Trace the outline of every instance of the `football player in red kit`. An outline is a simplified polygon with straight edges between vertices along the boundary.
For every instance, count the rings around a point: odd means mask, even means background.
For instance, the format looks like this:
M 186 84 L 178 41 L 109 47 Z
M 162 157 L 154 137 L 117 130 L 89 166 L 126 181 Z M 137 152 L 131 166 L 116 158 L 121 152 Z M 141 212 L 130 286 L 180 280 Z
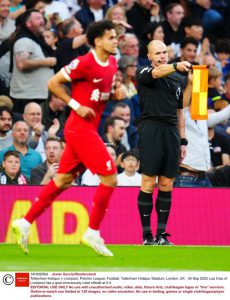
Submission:
M 90 24 L 87 33 L 87 39 L 92 48 L 90 52 L 83 56 L 78 57 L 52 77 L 48 84 L 49 90 L 72 108 L 71 113 L 66 123 L 64 131 L 66 145 L 61 159 L 58 173 L 42 191 L 24 218 L 13 221 L 12 226 L 17 242 L 24 252 L 28 254 L 28 247 L 27 243 L 30 227 L 33 221 L 41 215 L 52 203 L 61 192 L 70 186 L 72 182 L 84 168 L 88 168 L 94 173 L 99 175 L 101 182 L 94 196 L 92 210 L 90 218 L 89 226 L 82 238 L 82 242 L 86 245 L 92 248 L 99 254 L 105 256 L 113 256 L 112 252 L 106 247 L 103 240 L 100 235 L 99 227 L 107 210 L 110 198 L 116 185 L 116 167 L 97 131 L 101 116 L 105 106 L 106 102 L 109 98 L 113 81 L 117 68 L 115 57 L 112 55 L 116 54 L 118 43 L 114 27 L 110 21 L 103 21 Z M 67 82 L 71 82 L 72 94 L 72 98 L 67 94 L 62 84 Z

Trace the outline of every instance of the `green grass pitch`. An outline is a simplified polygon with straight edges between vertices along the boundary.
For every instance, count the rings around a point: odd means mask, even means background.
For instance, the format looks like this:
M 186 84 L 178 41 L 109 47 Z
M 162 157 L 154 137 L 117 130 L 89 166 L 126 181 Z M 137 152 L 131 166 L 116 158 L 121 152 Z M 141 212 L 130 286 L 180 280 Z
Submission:
M 88 247 L 79 245 L 30 245 L 30 255 L 23 254 L 18 246 L 10 244 L 0 244 L 0 271 L 79 271 L 111 272 L 122 271 L 230 271 L 230 247 L 207 247 L 203 246 L 199 247 L 187 246 L 152 246 L 112 245 L 108 248 L 114 253 L 114 257 L 101 257 Z

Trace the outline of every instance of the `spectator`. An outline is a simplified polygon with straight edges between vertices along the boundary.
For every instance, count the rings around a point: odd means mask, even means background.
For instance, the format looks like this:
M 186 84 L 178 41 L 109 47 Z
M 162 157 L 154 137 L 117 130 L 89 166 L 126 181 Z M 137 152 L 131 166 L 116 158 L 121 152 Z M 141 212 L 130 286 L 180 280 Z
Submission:
M 225 101 L 227 100 L 222 100 L 222 97 L 220 93 L 219 92 L 222 88 L 221 82 L 222 76 L 222 74 L 217 68 L 213 67 L 215 68 L 210 68 L 208 71 L 208 108 L 214 108 L 215 110 L 215 106 L 218 105 L 217 102 L 221 101 Z
M 64 126 L 67 119 L 69 115 L 70 111 L 69 107 L 60 99 L 58 98 L 54 95 L 50 93 L 48 99 L 44 102 L 41 104 L 42 114 L 42 123 L 45 127 L 45 131 L 49 131 L 50 127 L 54 126 L 53 125 L 54 119 L 56 119 L 59 121 L 60 127 L 57 133 L 55 134 L 59 136 L 63 131 Z M 68 92 L 69 94 L 69 89 L 65 88 Z
M 9 17 L 10 0 L 0 0 L 0 39 L 0 44 L 12 34 L 10 33 L 13 33 L 15 29 L 15 21 L 10 18 Z
M 10 150 L 14 151 L 18 151 L 20 154 L 21 170 L 23 175 L 29 178 L 31 174 L 31 170 L 41 163 L 42 163 L 42 158 L 40 154 L 36 151 L 27 146 L 27 144 L 29 137 L 29 128 L 27 124 L 23 121 L 18 121 L 13 125 L 12 130 L 13 141 L 13 145 L 4 149 L 0 151 L 0 162 L 2 162 L 5 153 Z
M 125 146 L 121 143 L 122 138 L 125 132 L 125 122 L 121 117 L 117 117 L 113 116 L 115 117 L 108 117 L 105 122 L 104 127 L 104 135 L 102 138 L 105 143 L 112 143 L 114 146 L 116 153 L 117 160 L 116 161 L 116 165 L 119 166 L 120 164 L 120 157 L 122 153 L 126 151 L 126 150 Z
M 152 19 L 152 17 L 158 18 L 154 20 L 159 20 L 159 5 L 153 1 L 151 0 L 138 0 L 136 1 L 135 1 L 133 6 L 128 10 L 126 14 L 127 16 L 128 22 L 132 27 L 135 34 L 138 38 L 140 41 L 141 39 L 143 34 L 143 30 Z
M 129 99 L 133 97 L 133 96 L 137 94 L 137 91 L 134 83 L 135 79 L 135 76 L 138 64 L 137 59 L 131 56 L 124 55 L 119 59 L 118 64 L 119 71 L 120 69 L 123 74 L 123 85 L 125 89 L 127 99 L 128 98 Z
M 9 18 L 9 13 L 10 1 L 8 0 L 0 0 L 0 43 L 1 45 L 3 41 L 7 40 L 10 36 L 15 30 L 15 21 Z M 9 71 L 10 67 L 10 52 L 6 50 L 6 51 L 2 57 L 0 57 L 0 86 L 1 94 L 3 94 L 8 95 L 9 91 L 10 79 L 11 75 Z
M 224 91 L 225 91 L 223 95 L 222 96 L 223 99 L 227 100 L 230 105 L 230 72 L 225 76 L 224 81 L 225 81 L 224 86 Z
M 185 37 L 189 37 L 193 38 L 198 42 L 197 55 L 198 56 L 197 61 L 199 61 L 204 55 L 211 54 L 210 47 L 210 43 L 208 38 L 207 37 L 203 39 L 203 27 L 201 19 L 194 17 L 190 16 L 186 16 L 182 21 L 182 23 L 184 30 Z
M 125 10 L 121 5 L 117 4 L 112 6 L 111 6 L 107 11 L 105 15 L 105 19 L 112 21 L 115 25 L 115 28 L 118 38 L 125 34 L 125 33 L 131 29 L 132 29 L 132 27 L 131 25 L 127 23 L 127 20 Z
M 52 68 L 56 63 L 56 58 L 52 57 L 53 51 L 45 42 L 42 36 L 42 32 L 44 31 L 44 20 L 41 14 L 35 10 L 30 10 L 24 13 L 21 28 L 18 33 L 16 39 L 13 52 L 14 58 L 12 77 L 10 85 L 10 94 L 14 102 L 14 111 L 22 113 L 26 104 L 33 101 L 39 103 L 45 101 L 48 97 L 48 93 L 47 82 L 54 73 Z
M 228 142 L 227 137 L 223 134 L 217 131 L 216 131 L 214 127 L 209 127 L 208 129 L 209 149 L 210 147 L 211 160 L 212 168 L 216 169 L 224 166 L 230 164 L 230 151 Z M 210 114 L 210 109 L 209 112 Z M 216 111 L 211 111 L 214 112 Z
M 180 47 L 180 51 L 181 55 L 168 63 L 176 62 L 187 61 L 191 63 L 193 65 L 197 65 L 199 64 L 195 61 L 197 52 L 198 42 L 194 39 L 190 37 L 186 37 L 182 42 Z M 187 85 L 188 79 L 188 74 L 184 72 L 178 72 L 175 74 L 181 77 L 182 76 L 183 77 L 182 88 L 185 89 Z
M 100 180 L 98 175 L 97 174 L 93 174 L 89 169 L 85 169 L 87 170 L 83 173 L 81 180 L 81 185 L 86 186 L 98 186 L 100 184 Z M 107 149 L 110 155 L 115 162 L 116 160 L 116 152 L 114 147 L 112 143 L 105 143 Z
M 228 165 L 229 166 L 225 166 L 214 171 L 215 172 L 208 173 L 209 178 L 213 187 L 230 187 L 230 166 Z
M 50 2 L 49 4 L 45 6 L 45 12 L 47 16 L 48 14 L 49 18 L 51 18 L 56 14 L 60 21 L 60 22 L 64 21 L 69 18 L 71 17 L 70 13 L 66 4 L 66 3 L 58 1 L 48 1 Z
M 79 9 L 80 11 L 81 6 L 79 5 L 81 5 L 81 1 L 77 0 L 78 1 L 74 0 L 60 0 L 58 1 L 66 3 L 71 15 L 74 15 Z
M 20 15 L 26 11 L 26 9 L 25 5 L 22 4 L 23 0 L 11 0 L 10 9 L 10 15 L 9 15 L 11 19 L 15 19 Z
M 16 112 L 14 112 L 12 111 L 13 107 L 13 102 L 10 97 L 3 95 L 1 95 L 0 98 L 0 107 L 5 106 L 11 110 L 13 115 L 13 123 L 14 123 L 20 120 L 24 120 L 23 119 L 22 115 Z
M 85 0 L 84 2 L 83 0 L 83 5 L 81 9 L 75 14 L 76 19 L 80 22 L 85 31 L 89 24 L 93 22 L 102 20 L 105 16 L 105 14 L 108 8 L 106 4 L 106 0 L 96 0 L 98 1 L 92 0 Z
M 12 135 L 11 133 L 12 123 L 12 119 L 13 115 L 11 110 L 7 107 L 5 106 L 1 106 L 0 109 L 0 150 L 1 150 L 12 145 L 13 141 Z
M 199 62 L 201 64 L 205 65 L 209 68 L 213 68 L 217 67 L 217 62 L 215 58 L 212 54 L 205 54 L 201 59 Z
M 141 175 L 136 171 L 139 169 L 139 165 L 140 161 L 139 162 L 139 157 L 136 151 L 127 151 L 122 154 L 121 159 L 121 166 L 124 170 L 122 173 L 118 174 L 117 178 L 118 180 L 118 186 L 141 186 Z
M 141 65 L 150 65 L 150 61 L 147 58 L 147 47 L 148 43 L 152 40 L 159 40 L 163 42 L 164 42 L 164 32 L 161 23 L 157 22 L 151 22 L 147 24 L 143 31 L 141 42 L 140 50 L 139 59 L 142 62 Z M 170 59 L 175 58 L 170 56 Z
M 219 40 L 218 40 L 215 46 L 216 57 L 219 65 L 218 64 L 218 68 L 222 71 L 223 75 L 224 76 L 228 74 L 229 71 L 230 73 L 230 40 L 228 39 L 221 39 Z
M 11 185 L 25 185 L 29 183 L 29 179 L 27 178 L 21 173 L 20 168 L 20 154 L 16 151 L 10 151 L 12 150 L 5 152 L 2 163 L 2 167 L 3 167 L 0 172 L 0 185 L 6 185 L 4 184 Z
M 34 102 L 33 102 L 26 104 L 24 111 L 23 117 L 25 121 L 29 127 L 30 131 L 29 132 L 29 141 L 28 145 L 32 148 L 39 152 L 41 154 L 43 161 L 44 161 L 46 157 L 45 152 L 45 145 L 47 137 L 55 137 L 56 133 L 59 129 L 59 121 L 56 119 L 53 120 L 53 125 L 50 127 L 48 132 L 45 131 L 45 128 L 41 121 L 42 121 L 42 111 L 40 105 Z
M 38 185 L 44 185 L 48 183 L 56 174 L 58 170 L 59 166 L 60 156 L 61 158 L 62 147 L 60 139 L 54 138 L 48 138 L 46 141 L 45 148 L 46 160 L 41 164 L 34 168 L 31 172 L 31 184 Z
M 26 10 L 30 10 L 33 9 L 38 10 L 45 18 L 45 9 L 46 5 L 50 4 L 53 1 L 51 0 L 25 0 L 24 3 L 25 1 Z
M 57 70 L 59 70 L 64 66 L 65 66 L 75 59 L 80 55 L 84 55 L 85 54 L 89 51 L 89 47 L 85 45 L 87 41 L 85 34 L 81 34 L 83 33 L 83 29 L 80 23 L 74 18 L 69 18 L 63 22 L 60 29 L 63 37 L 63 39 L 59 41 L 57 52 L 56 54 L 57 58 Z
M 131 103 L 129 99 L 126 96 L 126 91 L 123 82 L 124 78 L 123 74 L 121 70 L 117 69 L 117 71 L 115 75 L 114 84 L 114 85 L 111 91 L 110 98 L 107 102 L 104 110 L 103 111 L 101 119 L 99 126 L 98 131 L 101 136 L 104 134 L 104 125 L 105 121 L 110 115 L 115 105 L 119 102 L 128 102 L 129 104 Z
M 216 132 L 222 136 L 225 136 L 225 138 L 227 141 L 228 145 L 228 149 L 230 149 L 230 118 L 226 118 L 226 120 L 222 121 L 215 126 L 215 132 Z M 220 112 L 225 109 L 229 105 L 227 101 L 225 100 L 220 100 L 215 103 L 215 110 L 216 112 Z
M 126 33 L 122 39 L 120 39 L 119 43 L 119 47 L 121 55 L 124 55 L 131 56 L 137 59 L 139 56 L 139 41 L 136 36 L 135 34 L 130 33 Z
M 45 40 L 46 43 L 51 47 L 53 51 L 56 51 L 57 50 L 58 36 L 55 30 L 47 30 L 43 32 L 43 36 Z
M 163 30 L 165 35 L 164 37 L 164 41 L 167 46 L 172 45 L 176 56 L 177 56 L 179 48 L 179 46 L 181 43 L 184 37 L 183 28 L 181 23 L 184 16 L 184 9 L 181 4 L 177 3 L 170 3 L 166 8 L 166 18 L 162 23 Z
M 124 146 L 125 146 L 127 150 L 133 149 L 138 147 L 138 143 L 139 137 L 138 132 L 136 127 L 131 124 L 131 111 L 130 107 L 127 103 L 119 102 L 114 106 L 112 113 L 111 112 L 111 116 L 118 117 L 123 119 L 125 123 L 125 131 L 121 141 Z
M 194 16 L 195 15 L 200 18 L 202 19 L 203 24 L 204 28 L 205 36 L 212 36 L 212 39 L 222 33 L 221 32 L 222 27 L 223 17 L 220 12 L 212 8 L 212 4 L 214 4 L 214 0 L 197 0 L 193 1 L 188 1 L 189 9 L 189 14 Z M 223 1 L 218 1 L 219 3 L 222 2 L 223 4 Z

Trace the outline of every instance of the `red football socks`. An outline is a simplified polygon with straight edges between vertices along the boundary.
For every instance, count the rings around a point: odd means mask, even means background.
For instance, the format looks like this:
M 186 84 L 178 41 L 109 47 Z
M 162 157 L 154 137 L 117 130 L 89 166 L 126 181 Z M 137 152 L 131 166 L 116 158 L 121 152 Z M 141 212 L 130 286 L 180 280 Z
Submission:
M 106 186 L 102 184 L 100 184 L 97 189 L 93 200 L 93 204 L 91 216 L 90 218 L 90 222 L 89 226 L 91 229 L 98 230 L 101 223 L 107 210 L 109 202 L 110 199 L 114 190 L 114 187 Z
M 24 218 L 29 222 L 31 223 L 43 213 L 46 208 L 50 206 L 57 196 L 61 193 L 62 193 L 63 189 L 57 188 L 57 187 L 52 179 L 47 186 L 45 186 L 42 190 L 39 196 L 37 201 L 35 202 L 31 208 L 27 213 Z

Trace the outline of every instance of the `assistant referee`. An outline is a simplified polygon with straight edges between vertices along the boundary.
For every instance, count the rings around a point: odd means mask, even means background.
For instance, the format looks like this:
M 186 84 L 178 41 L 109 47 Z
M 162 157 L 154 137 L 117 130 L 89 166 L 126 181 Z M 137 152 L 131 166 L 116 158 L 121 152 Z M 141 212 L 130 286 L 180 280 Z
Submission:
M 191 64 L 187 61 L 177 62 L 179 63 L 168 64 L 168 52 L 165 44 L 157 40 L 153 40 L 148 45 L 148 58 L 151 62 L 152 67 L 143 67 L 137 70 L 136 76 L 138 93 L 142 114 L 142 118 L 140 126 L 140 137 L 139 141 L 140 161 L 140 165 L 142 176 L 142 183 L 138 198 L 138 205 L 143 231 L 143 245 L 173 245 L 166 237 L 170 236 L 166 231 L 167 224 L 171 206 L 171 196 L 174 178 L 177 172 L 180 161 L 185 158 L 187 141 L 185 135 L 185 127 L 183 111 L 183 95 L 180 80 L 181 77 L 176 74 L 177 71 L 184 72 L 189 72 L 191 68 Z M 157 177 L 158 177 L 158 193 L 156 201 L 156 210 L 158 218 L 156 235 L 153 239 L 150 221 L 153 207 L 153 203 L 152 196 Z

